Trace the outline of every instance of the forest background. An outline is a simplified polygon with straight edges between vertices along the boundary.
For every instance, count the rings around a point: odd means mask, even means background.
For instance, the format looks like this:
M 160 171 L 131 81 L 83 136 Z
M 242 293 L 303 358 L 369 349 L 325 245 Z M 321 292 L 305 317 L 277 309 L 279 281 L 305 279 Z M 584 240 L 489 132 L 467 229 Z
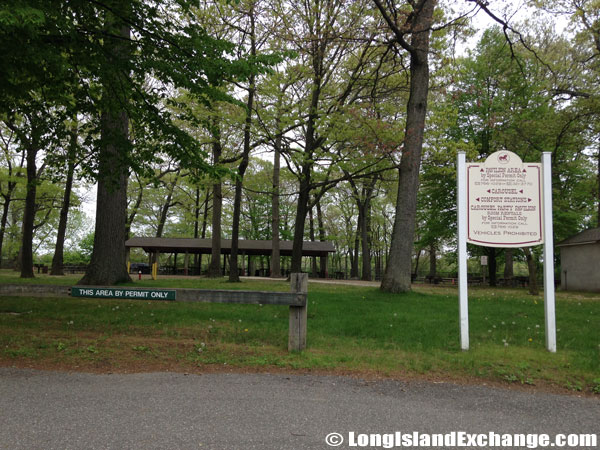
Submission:
M 125 2 L 19 2 L 0 10 L 0 45 L 5 63 L 0 71 L 1 104 L 0 143 L 0 264 L 33 277 L 33 263 L 48 264 L 56 275 L 69 263 L 96 267 L 85 278 L 113 283 L 124 277 L 123 253 L 98 254 L 100 248 L 112 249 L 129 236 L 212 238 L 216 248 L 222 239 L 332 240 L 337 252 L 329 260 L 329 271 L 364 280 L 385 279 L 389 259 L 404 252 L 404 275 L 391 274 L 390 291 L 405 290 L 407 276 L 456 276 L 456 154 L 463 149 L 470 160 L 481 160 L 497 150 L 510 149 L 526 161 L 539 161 L 542 151 L 552 151 L 555 242 L 600 223 L 600 141 L 599 137 L 600 3 L 596 0 L 547 0 L 518 3 L 467 1 L 460 3 L 425 0 L 401 2 L 316 0 L 312 1 L 247 0 L 237 2 L 133 1 Z M 470 272 L 481 273 L 478 256 L 488 255 L 490 283 L 526 274 L 535 279 L 541 248 L 506 250 L 470 246 Z M 298 258 L 297 253 L 275 268 L 266 257 L 256 263 L 276 276 L 295 266 L 317 275 L 325 261 Z M 82 209 L 84 191 L 98 181 L 100 191 L 95 225 Z M 194 261 L 208 275 L 222 276 L 222 259 L 215 256 Z M 410 100 L 425 95 L 419 107 L 426 125 L 414 125 Z M 102 221 L 123 223 L 123 236 L 107 236 Z M 98 260 L 122 273 L 99 275 Z M 464 41 L 475 36 L 476 44 L 465 51 Z M 237 258 L 229 260 L 235 282 Z M 131 260 L 148 261 L 142 252 Z M 483 14 L 490 26 L 479 26 Z M 526 6 L 528 14 L 514 14 Z

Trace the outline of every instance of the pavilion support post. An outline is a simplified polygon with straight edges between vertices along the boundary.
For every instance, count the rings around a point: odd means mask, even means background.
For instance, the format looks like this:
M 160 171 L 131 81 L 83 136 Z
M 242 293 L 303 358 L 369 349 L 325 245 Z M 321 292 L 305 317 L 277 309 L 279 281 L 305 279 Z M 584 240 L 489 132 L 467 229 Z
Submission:
M 177 275 L 177 267 L 178 253 L 174 253 L 174 257 L 173 268 L 174 275 Z
M 184 263 L 184 273 L 186 277 L 188 275 L 189 267 L 189 252 L 187 251 L 185 252 Z
M 241 258 L 241 264 L 242 276 L 244 276 L 246 275 L 245 270 L 245 252 L 242 251 Z
M 307 300 L 308 274 L 304 273 L 292 273 L 290 277 L 291 279 L 291 291 L 299 295 L 304 297 L 304 306 L 290 306 L 289 313 L 289 328 L 288 351 L 303 351 L 306 347 L 307 325 Z

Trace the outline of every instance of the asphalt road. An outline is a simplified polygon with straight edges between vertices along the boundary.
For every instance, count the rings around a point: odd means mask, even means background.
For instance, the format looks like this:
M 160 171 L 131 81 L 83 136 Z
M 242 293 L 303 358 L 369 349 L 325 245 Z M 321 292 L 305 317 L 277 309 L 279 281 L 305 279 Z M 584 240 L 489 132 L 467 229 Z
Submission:
M 49 372 L 0 368 L 0 449 L 136 449 L 287 450 L 349 448 L 349 432 L 355 432 L 355 442 L 361 443 L 359 433 L 449 433 L 453 431 L 465 431 L 469 433 L 546 433 L 553 436 L 557 433 L 600 433 L 600 399 L 506 390 L 479 386 L 458 386 L 454 384 L 386 381 L 369 382 L 342 377 L 257 374 L 218 374 L 192 375 L 165 373 L 105 375 Z M 340 433 L 345 442 L 340 447 L 329 447 L 324 440 L 332 432 Z

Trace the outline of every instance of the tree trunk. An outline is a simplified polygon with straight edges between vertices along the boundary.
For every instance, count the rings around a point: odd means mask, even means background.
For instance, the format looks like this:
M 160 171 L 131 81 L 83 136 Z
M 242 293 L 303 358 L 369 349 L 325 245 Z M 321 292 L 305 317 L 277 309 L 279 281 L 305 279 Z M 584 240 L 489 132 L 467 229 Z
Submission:
M 300 181 L 298 201 L 296 211 L 296 216 L 294 226 L 294 235 L 292 253 L 291 268 L 290 266 L 291 273 L 301 273 L 302 269 L 302 248 L 304 237 L 304 229 L 308 206 L 310 187 L 310 168 L 306 167 L 302 172 Z
M 242 162 L 238 168 L 238 176 L 236 180 L 234 200 L 234 205 L 232 229 L 230 267 L 229 278 L 229 282 L 240 282 L 238 267 L 239 241 L 239 226 L 241 211 L 243 177 L 249 162 L 249 153 L 248 155 L 244 149 L 244 155 L 242 159 Z
M 253 73 L 249 78 L 248 96 L 244 130 L 244 138 L 242 158 L 241 162 L 238 168 L 238 175 L 236 179 L 233 216 L 230 265 L 229 282 L 240 282 L 238 267 L 239 239 L 239 234 L 242 196 L 243 178 L 249 162 L 252 116 L 253 105 L 256 88 L 255 85 L 255 77 Z M 256 57 L 256 44 L 255 21 L 254 4 L 250 1 L 250 8 L 248 12 L 250 23 L 250 30 L 249 34 L 250 42 L 250 56 Z
M 22 263 L 22 256 L 23 252 L 22 245 L 19 246 L 19 251 L 17 254 L 16 261 L 15 259 L 14 266 L 14 270 L 15 272 L 19 272 L 21 271 Z M 22 238 L 22 231 L 21 233 L 21 240 Z
M 326 238 L 324 222 L 323 217 L 320 200 L 318 200 L 316 204 L 317 212 L 317 218 L 319 235 L 319 239 L 321 242 L 325 242 Z M 320 276 L 326 279 L 328 275 L 327 266 L 327 256 L 320 257 L 320 262 L 319 266 Z
M 359 208 L 358 213 L 357 226 L 355 231 L 354 252 L 354 257 L 352 260 L 351 274 L 351 278 L 359 279 L 359 259 L 360 237 L 360 232 L 362 220 L 362 212 L 363 214 L 362 208 Z
M 372 280 L 371 257 L 371 243 L 370 220 L 370 213 L 371 199 L 373 195 L 374 188 L 378 178 L 377 176 L 372 176 L 360 191 L 353 178 L 349 178 L 349 182 L 351 186 L 358 212 L 357 231 L 355 245 L 358 249 L 358 241 L 360 235 L 360 239 L 362 258 L 362 272 L 361 279 L 367 281 Z M 358 260 L 356 263 L 356 272 L 355 276 L 358 277 Z M 345 175 L 349 176 L 348 172 L 344 171 Z
M 207 274 L 208 277 L 214 278 L 218 278 L 222 277 L 220 261 L 221 253 L 221 224 L 222 202 L 222 186 L 220 180 L 213 184 L 212 228 L 212 236 L 211 259 Z M 219 124 L 216 122 L 213 139 L 213 159 L 216 167 L 219 163 L 222 152 Z
M 16 181 L 11 181 L 13 176 L 13 166 L 7 153 L 8 177 L 7 188 L 6 193 L 1 194 L 4 200 L 2 217 L 0 219 L 0 269 L 2 266 L 2 253 L 4 237 L 6 232 L 6 228 L 10 211 L 10 205 L 14 197 L 12 197 L 17 185 Z M 25 153 L 22 153 L 19 168 L 22 169 L 25 158 Z
M 203 217 L 202 224 L 202 229 L 201 236 L 200 234 L 201 239 L 205 239 L 206 237 L 206 232 L 208 224 L 208 217 L 209 203 L 211 198 L 212 192 L 211 194 L 210 189 L 207 189 L 205 202 L 204 203 Z
M 418 275 L 418 271 L 420 262 L 421 252 L 422 254 L 422 249 L 419 249 L 417 253 L 416 254 L 415 261 L 414 278 L 416 279 Z
M 281 277 L 280 256 L 280 237 L 279 233 L 280 213 L 279 207 L 280 185 L 280 157 L 282 138 L 281 132 L 277 134 L 274 149 L 273 187 L 272 202 L 272 243 L 271 266 L 271 277 L 276 278 Z
M 196 185 L 195 198 L 194 219 L 194 237 L 196 240 L 199 236 L 199 228 L 200 206 L 200 187 Z
M 94 245 L 90 263 L 84 277 L 79 281 L 79 285 L 113 285 L 118 283 L 131 281 L 126 266 L 127 253 L 125 246 L 125 238 L 127 218 L 127 197 L 128 167 L 124 161 L 129 141 L 129 119 L 126 111 L 118 108 L 127 102 L 127 98 L 116 99 L 111 97 L 122 89 L 113 89 L 121 80 L 120 72 L 114 79 L 105 80 L 104 91 L 106 98 L 107 110 L 101 115 L 101 137 L 98 167 L 98 180 Z M 128 44 L 130 36 L 129 25 L 119 26 L 118 31 L 123 39 L 117 43 L 107 42 L 107 56 L 124 60 L 129 57 Z M 107 66 L 114 62 L 106 61 Z
M 512 248 L 505 248 L 505 261 L 504 274 L 505 286 L 513 286 L 514 270 L 513 261 L 514 251 Z
M 437 251 L 435 243 L 431 243 L 430 245 L 429 252 L 430 261 L 429 276 L 432 283 L 435 279 L 437 275 Z
M 497 284 L 496 271 L 497 273 L 496 250 L 495 246 L 488 248 L 489 252 L 488 264 L 489 272 L 489 285 L 494 288 Z
M 51 275 L 64 275 L 63 268 L 64 244 L 66 232 L 70 203 L 75 167 L 75 158 L 77 147 L 77 130 L 75 126 L 72 132 L 70 146 L 68 154 L 67 173 L 65 188 L 60 214 L 55 250 L 53 257 L 51 269 Z
M 351 217 L 344 215 L 343 219 L 344 219 L 345 230 L 344 235 L 344 241 L 346 245 L 345 248 L 343 273 L 344 271 L 344 278 L 348 277 L 348 268 L 350 265 L 350 272 L 353 262 L 353 251 L 350 239 L 350 237 L 352 234 L 352 230 Z M 350 259 L 350 261 L 347 260 Z
M 8 217 L 10 209 L 10 205 L 12 200 L 12 194 L 17 183 L 8 182 L 8 188 L 6 194 L 1 194 L 4 200 L 2 216 L 0 219 L 0 267 L 2 267 L 2 254 L 3 242 L 6 231 L 6 226 L 8 221 Z
M 208 277 L 218 278 L 222 276 L 220 263 L 221 251 L 221 220 L 222 198 L 221 182 L 213 184 L 212 227 L 212 234 L 211 259 L 207 274 Z
M 11 198 L 11 193 L 3 196 L 4 200 L 2 217 L 0 219 L 0 269 L 2 266 L 2 254 L 3 242 L 7 223 L 10 206 Z
M 422 0 L 415 9 L 414 26 L 413 30 L 420 31 L 412 34 L 410 57 L 410 81 L 406 120 L 404 147 L 398 172 L 399 176 L 398 192 L 389 258 L 381 286 L 382 291 L 397 293 L 409 291 L 411 284 L 411 264 L 415 225 L 418 184 L 427 104 L 429 77 L 428 61 L 430 29 L 436 0 Z
M 539 295 L 539 290 L 537 280 L 537 265 L 534 256 L 531 251 L 530 247 L 523 248 L 526 257 L 529 273 L 529 294 L 534 295 Z
M 84 276 L 77 284 L 84 285 L 112 285 L 122 282 L 131 281 L 126 266 L 126 256 L 125 239 L 127 216 L 127 169 L 119 159 L 119 153 L 123 151 L 115 143 L 115 137 L 118 133 L 123 140 L 128 139 L 128 117 L 126 111 L 118 113 L 108 112 L 102 114 L 102 139 L 100 151 L 99 176 L 97 194 L 96 219 L 93 250 L 90 263 Z
M 194 239 L 198 239 L 199 235 L 199 227 L 200 205 L 200 189 L 199 185 L 196 186 L 195 197 L 194 222 Z M 195 253 L 194 256 L 194 267 L 198 267 L 199 258 L 199 254 Z
M 201 239 L 206 239 L 206 234 L 208 215 L 208 209 L 210 198 L 211 193 L 209 188 L 206 192 L 206 197 L 204 201 L 203 212 L 202 226 Z M 202 271 L 202 266 L 203 254 L 195 254 L 195 260 L 194 265 L 196 266 L 198 271 L 198 275 L 201 275 Z M 198 236 L 195 232 L 195 238 L 198 238 Z
M 309 223 L 309 237 L 311 242 L 315 242 L 315 232 L 314 221 L 313 210 L 312 206 L 308 209 Z M 317 260 L 316 256 L 310 257 L 311 263 L 311 277 L 318 277 Z
M 22 229 L 21 262 L 21 278 L 34 278 L 33 265 L 33 238 L 36 209 L 37 174 L 36 159 L 38 148 L 37 150 L 36 138 L 32 135 L 30 144 L 26 150 L 26 154 L 27 166 L 26 170 L 27 176 L 27 182 L 25 204 Z
M 164 229 L 168 216 L 168 212 L 172 204 L 172 199 L 175 188 L 177 184 L 180 172 L 180 169 L 178 169 L 175 175 L 174 179 L 167 188 L 167 196 L 161 210 L 159 219 L 159 223 L 157 227 L 156 237 L 158 238 L 162 237 Z
M 360 224 L 361 241 L 362 259 L 362 274 L 361 279 L 365 281 L 371 281 L 372 277 L 371 267 L 370 228 L 370 199 L 368 193 L 363 202 L 362 220 Z
M 326 48 L 317 40 L 313 44 L 313 53 L 311 58 L 313 74 L 310 106 L 306 125 L 305 144 L 305 150 L 303 156 L 303 162 L 300 170 L 299 191 L 294 228 L 294 233 L 291 264 L 290 269 L 291 273 L 301 273 L 302 265 L 302 249 L 304 237 L 304 231 L 306 218 L 310 196 L 311 184 L 311 175 L 314 162 L 312 160 L 314 152 L 320 145 L 316 128 L 319 116 L 318 109 L 321 91 L 321 75 L 323 71 L 323 56 Z
M 130 237 L 131 228 L 143 199 L 143 194 L 144 190 L 141 181 L 138 176 L 139 192 L 137 196 L 135 203 L 127 219 L 126 225 L 125 236 L 125 240 L 128 240 Z

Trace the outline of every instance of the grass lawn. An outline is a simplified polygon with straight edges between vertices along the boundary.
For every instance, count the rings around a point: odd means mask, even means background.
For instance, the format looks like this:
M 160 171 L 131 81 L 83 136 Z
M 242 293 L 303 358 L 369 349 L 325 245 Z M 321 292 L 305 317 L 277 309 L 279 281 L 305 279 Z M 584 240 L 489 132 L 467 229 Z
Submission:
M 300 353 L 287 353 L 288 310 L 284 306 L 271 306 L 64 298 L 0 297 L 0 365 L 99 371 L 132 371 L 155 370 L 200 371 L 232 367 L 236 370 L 306 370 L 367 376 L 412 377 L 461 381 L 478 381 L 537 386 L 600 394 L 600 295 L 558 292 L 556 309 L 558 351 L 554 355 L 545 350 L 543 296 L 532 297 L 523 289 L 471 288 L 469 302 L 471 351 L 461 352 L 459 342 L 457 289 L 453 287 L 416 286 L 411 293 L 398 295 L 386 294 L 373 287 L 309 283 L 308 308 L 308 349 Z M 208 288 L 289 291 L 287 282 L 249 280 L 232 285 L 224 280 L 160 278 L 133 282 L 135 286 Z M 62 277 L 38 276 L 32 283 L 73 284 L 79 279 L 78 275 Z M 0 284 L 21 282 L 14 272 L 2 270 L 0 274 Z

